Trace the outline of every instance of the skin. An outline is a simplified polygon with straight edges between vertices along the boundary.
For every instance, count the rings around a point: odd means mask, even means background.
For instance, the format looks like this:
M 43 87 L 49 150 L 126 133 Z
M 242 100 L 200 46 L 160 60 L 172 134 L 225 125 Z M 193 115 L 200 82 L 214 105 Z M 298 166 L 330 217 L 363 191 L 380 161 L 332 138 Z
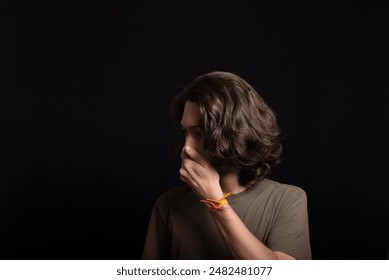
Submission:
M 204 142 L 204 136 L 199 125 L 200 115 L 199 109 L 196 103 L 187 101 L 185 105 L 181 124 L 182 128 L 185 133 L 185 144 L 182 150 L 181 155 L 182 162 L 180 170 L 180 176 L 181 180 L 188 184 L 197 196 L 201 199 L 213 199 L 220 200 L 227 192 L 232 192 L 236 194 L 243 191 L 247 187 L 239 185 L 238 178 L 238 172 L 232 172 L 220 175 L 208 160 L 203 148 Z M 212 216 L 222 238 L 232 254 L 236 259 L 259 259 L 290 260 L 295 258 L 282 252 L 277 251 L 273 251 L 267 247 L 252 234 L 231 207 L 228 204 L 223 206 L 220 210 L 213 212 Z

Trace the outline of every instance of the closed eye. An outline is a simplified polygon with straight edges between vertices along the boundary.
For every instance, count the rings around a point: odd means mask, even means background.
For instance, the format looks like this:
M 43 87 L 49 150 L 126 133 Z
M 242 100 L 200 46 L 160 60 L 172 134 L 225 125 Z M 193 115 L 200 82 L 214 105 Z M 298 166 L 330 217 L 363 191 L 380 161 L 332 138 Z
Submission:
M 203 136 L 203 132 L 200 130 L 195 130 L 194 134 L 198 137 L 199 137 Z
M 186 138 L 190 132 L 194 137 L 199 138 L 200 138 L 204 135 L 202 130 L 198 128 L 193 129 L 189 129 L 189 131 L 183 128 L 182 127 L 181 132 Z

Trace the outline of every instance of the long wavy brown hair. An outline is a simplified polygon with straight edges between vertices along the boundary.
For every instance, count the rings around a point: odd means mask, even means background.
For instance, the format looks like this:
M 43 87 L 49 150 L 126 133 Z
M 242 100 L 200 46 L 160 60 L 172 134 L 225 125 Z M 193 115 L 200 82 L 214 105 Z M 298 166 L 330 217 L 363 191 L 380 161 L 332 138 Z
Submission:
M 273 167 L 279 163 L 282 150 L 282 146 L 280 142 L 280 131 L 275 114 L 250 84 L 236 74 L 225 72 L 212 72 L 197 77 L 191 82 L 177 95 L 173 99 L 170 110 L 172 120 L 180 132 L 176 146 L 177 156 L 184 145 L 184 136 L 182 132 L 180 122 L 182 118 L 185 104 L 188 101 L 196 103 L 200 110 L 200 126 L 205 136 L 204 150 L 209 157 L 210 163 L 220 172 L 234 170 L 239 170 L 239 184 L 247 186 L 253 185 L 256 181 L 268 177 Z

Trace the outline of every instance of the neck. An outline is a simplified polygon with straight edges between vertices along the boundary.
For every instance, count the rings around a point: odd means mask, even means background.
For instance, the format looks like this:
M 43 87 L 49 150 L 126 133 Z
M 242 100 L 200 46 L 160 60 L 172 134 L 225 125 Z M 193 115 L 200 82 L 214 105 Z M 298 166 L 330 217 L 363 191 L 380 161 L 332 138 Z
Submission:
M 239 184 L 238 175 L 236 172 L 231 172 L 229 173 L 223 174 L 220 178 L 220 185 L 224 194 L 228 194 L 226 193 L 231 192 L 234 194 L 240 193 L 246 189 L 246 187 Z

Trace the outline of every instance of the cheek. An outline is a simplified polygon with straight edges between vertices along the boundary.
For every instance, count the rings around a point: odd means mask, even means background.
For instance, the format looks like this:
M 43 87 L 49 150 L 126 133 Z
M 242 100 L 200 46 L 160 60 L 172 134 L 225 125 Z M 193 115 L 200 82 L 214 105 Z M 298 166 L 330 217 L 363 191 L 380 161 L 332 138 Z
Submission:
M 197 149 L 201 155 L 205 157 L 206 158 L 208 158 L 207 153 L 206 153 L 204 148 L 205 140 L 203 139 L 199 141 L 197 145 L 198 146 Z
M 195 141 L 197 142 L 193 142 L 192 147 L 193 145 L 193 148 L 197 150 L 201 155 L 204 155 L 205 154 L 204 149 L 204 142 L 203 142 Z
M 184 145 L 189 146 L 193 148 L 199 152 L 203 152 L 204 150 L 204 146 L 205 140 L 201 137 L 199 137 L 194 135 L 188 134 L 184 139 Z
M 201 139 L 189 136 L 186 140 L 185 143 L 185 145 L 187 145 L 193 148 L 203 156 L 207 155 L 206 154 L 204 150 L 204 145 L 205 141 Z

